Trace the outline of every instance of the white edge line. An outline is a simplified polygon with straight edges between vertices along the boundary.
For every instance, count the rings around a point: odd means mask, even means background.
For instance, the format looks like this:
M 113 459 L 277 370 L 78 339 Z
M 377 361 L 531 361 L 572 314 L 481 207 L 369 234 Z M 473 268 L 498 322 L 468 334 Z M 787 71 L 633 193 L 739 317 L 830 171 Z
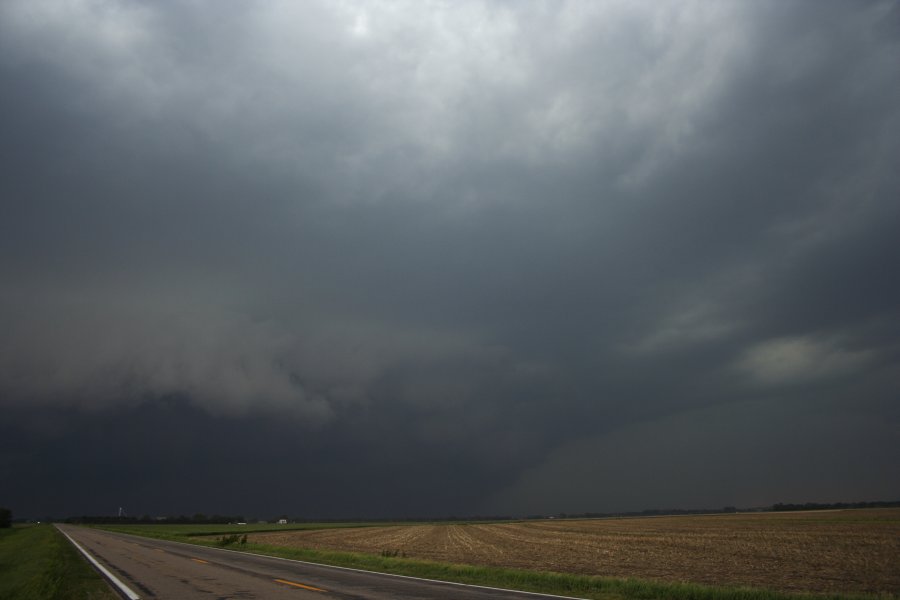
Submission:
M 89 553 L 65 532 L 61 530 L 57 527 L 57 530 L 65 536 L 84 556 L 130 600 L 140 600 L 140 597 L 132 590 L 102 565 Z
M 160 541 L 193 547 L 234 553 L 316 566 L 321 567 L 376 575 L 414 580 L 433 583 L 514 593 L 531 595 L 548 598 L 562 598 L 568 600 L 589 600 L 573 596 L 565 596 L 507 588 L 503 588 L 433 579 L 346 567 L 287 558 L 225 548 L 219 548 L 170 540 L 163 540 L 119 532 L 108 531 L 99 529 L 108 533 L 116 533 L 146 540 Z

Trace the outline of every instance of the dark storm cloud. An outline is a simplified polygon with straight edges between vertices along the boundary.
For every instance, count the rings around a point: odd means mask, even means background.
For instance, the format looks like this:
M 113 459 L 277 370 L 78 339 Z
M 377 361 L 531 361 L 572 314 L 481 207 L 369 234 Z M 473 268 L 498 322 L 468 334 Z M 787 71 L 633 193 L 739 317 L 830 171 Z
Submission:
M 10 2 L 0 9 L 2 163 L 0 399 L 18 424 L 5 425 L 3 464 L 32 482 L 16 496 L 25 505 L 68 461 L 103 462 L 111 477 L 94 482 L 107 493 L 158 498 L 146 511 L 190 511 L 226 478 L 248 490 L 281 476 L 319 481 L 309 512 L 319 515 L 566 511 L 896 496 L 897 420 L 900 232 L 898 10 L 895 2 L 458 4 L 245 4 L 227 13 L 202 4 Z M 221 512 L 295 509 L 238 494 Z M 172 441 L 155 453 L 151 439 L 171 422 Z M 302 495 L 300 484 L 277 483 L 285 502 Z M 822 455 L 844 466 L 831 473 L 816 469 Z M 235 437 L 254 449 L 244 458 L 230 450 Z M 97 510 L 86 495 L 76 511 Z M 182 500 L 160 490 L 186 489 Z

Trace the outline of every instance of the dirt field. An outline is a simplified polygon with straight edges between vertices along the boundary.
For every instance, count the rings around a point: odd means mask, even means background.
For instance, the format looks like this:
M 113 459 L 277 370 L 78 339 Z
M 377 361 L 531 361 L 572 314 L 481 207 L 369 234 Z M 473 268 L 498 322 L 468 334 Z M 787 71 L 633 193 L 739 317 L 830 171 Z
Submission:
M 397 551 L 408 557 L 452 562 L 601 575 L 713 584 L 747 585 L 786 591 L 837 592 L 900 592 L 900 509 L 774 513 L 597 520 L 544 520 L 505 524 L 422 525 L 250 534 L 250 541 L 276 545 L 377 553 Z

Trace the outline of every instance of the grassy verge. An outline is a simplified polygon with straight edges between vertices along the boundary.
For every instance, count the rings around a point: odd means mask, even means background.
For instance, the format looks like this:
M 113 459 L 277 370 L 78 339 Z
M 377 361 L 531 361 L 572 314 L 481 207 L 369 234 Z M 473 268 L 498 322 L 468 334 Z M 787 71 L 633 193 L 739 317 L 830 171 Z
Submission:
M 600 600 L 875 600 L 898 600 L 895 595 L 847 595 L 791 594 L 755 588 L 706 586 L 686 583 L 668 583 L 634 579 L 626 579 L 470 565 L 454 564 L 381 555 L 296 548 L 249 543 L 229 547 L 253 553 L 366 570 L 454 582 Z M 239 532 L 253 532 L 247 528 L 224 531 L 201 531 L 189 525 L 179 531 L 176 526 L 143 527 L 137 526 L 103 526 L 104 529 L 207 546 L 218 546 L 216 539 L 199 539 L 198 535 L 218 535 Z M 316 528 L 313 524 L 309 524 L 308 529 Z
M 184 541 L 185 537 L 269 532 L 369 527 L 399 525 L 400 523 L 380 522 L 337 522 L 335 523 L 299 523 L 284 525 L 262 523 L 245 525 L 227 524 L 166 524 L 88 525 L 107 530 L 165 539 Z M 401 523 L 406 525 L 416 523 Z
M 115 600 L 119 598 L 66 539 L 51 525 L 33 525 L 0 530 L 0 600 Z
M 168 524 L 164 523 L 152 524 L 109 524 L 88 526 L 161 539 L 181 540 L 185 537 L 253 533 L 350 528 L 404 526 L 434 524 L 434 521 L 404 521 L 400 522 L 377 521 L 373 522 L 317 522 L 295 523 L 285 525 L 266 523 L 239 525 L 235 524 Z M 506 520 L 504 521 L 467 521 L 439 522 L 443 525 L 451 524 L 458 525 L 474 523 L 482 524 L 499 523 L 516 523 L 520 521 Z

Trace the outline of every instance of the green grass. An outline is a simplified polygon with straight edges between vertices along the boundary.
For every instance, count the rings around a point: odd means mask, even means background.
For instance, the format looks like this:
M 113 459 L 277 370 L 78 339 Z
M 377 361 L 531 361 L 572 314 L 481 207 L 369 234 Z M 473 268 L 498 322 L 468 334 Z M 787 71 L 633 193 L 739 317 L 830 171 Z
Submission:
M 118 598 L 108 585 L 89 565 L 71 544 L 50 524 L 14 527 L 9 529 L 0 529 L 0 600 L 114 600 Z
M 445 563 L 415 559 L 359 553 L 290 548 L 252 543 L 248 543 L 239 550 L 254 553 L 345 567 L 470 584 L 601 600 L 869 600 L 897 600 L 896 595 L 848 595 L 790 594 L 755 588 L 737 587 L 717 587 L 683 583 L 667 583 L 635 579 L 626 579 Z M 253 526 L 211 526 L 176 525 L 138 526 L 103 526 L 104 529 L 207 546 L 216 546 L 216 539 L 197 537 L 205 535 L 226 535 L 237 532 L 245 532 L 296 529 L 318 529 L 334 527 L 370 526 L 370 524 L 344 524 L 306 524 L 257 528 Z
M 242 525 L 230 524 L 150 524 L 120 525 L 90 525 L 102 529 L 165 539 L 180 539 L 187 537 L 262 532 L 343 528 L 350 528 L 397 525 L 401 523 L 365 522 L 356 523 L 340 522 L 334 523 L 298 523 L 285 525 L 271 524 L 266 523 Z
M 231 524 L 160 524 L 94 525 L 89 526 L 112 531 L 116 531 L 149 537 L 182 541 L 188 537 L 282 531 L 314 530 L 346 528 L 402 526 L 429 524 L 436 523 L 432 521 L 415 522 L 411 521 L 394 522 L 376 521 L 374 522 L 343 522 L 295 523 L 283 525 L 267 523 L 241 525 Z M 453 521 L 452 523 L 440 522 L 440 524 L 462 524 L 475 523 L 476 521 Z M 519 521 L 477 521 L 480 524 L 499 522 L 506 523 L 515 523 Z

